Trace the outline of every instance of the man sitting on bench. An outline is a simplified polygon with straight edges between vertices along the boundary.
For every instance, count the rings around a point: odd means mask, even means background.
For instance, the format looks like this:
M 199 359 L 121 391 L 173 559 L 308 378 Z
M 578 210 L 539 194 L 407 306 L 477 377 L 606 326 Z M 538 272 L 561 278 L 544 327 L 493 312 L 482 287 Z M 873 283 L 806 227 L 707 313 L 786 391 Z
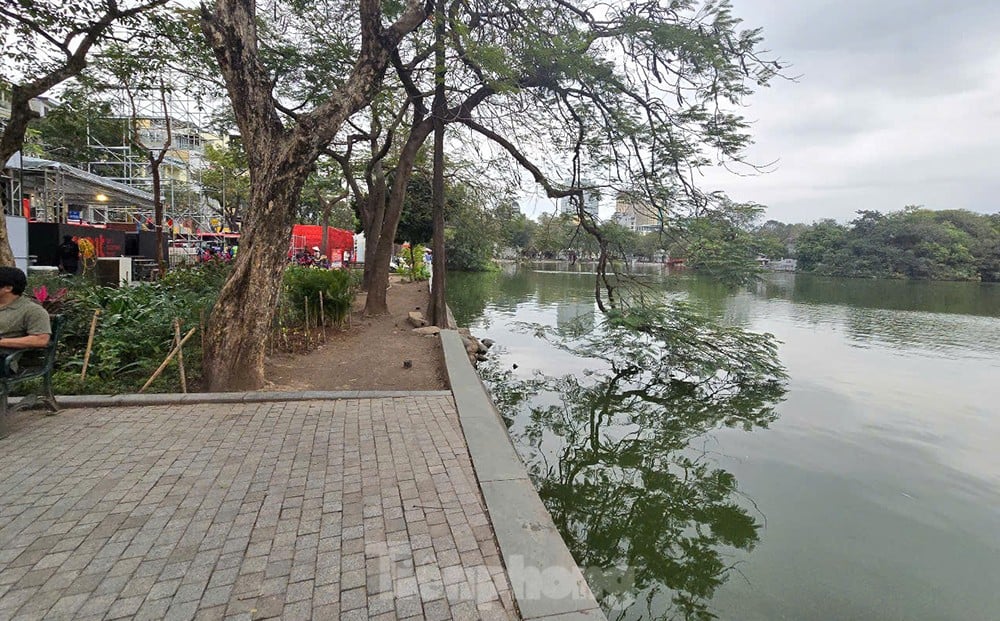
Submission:
M 48 344 L 51 337 L 51 328 L 49 314 L 42 306 L 22 296 L 27 284 L 27 278 L 19 268 L 4 266 L 0 268 L 0 357 L 5 357 L 17 350 L 32 348 L 43 348 Z

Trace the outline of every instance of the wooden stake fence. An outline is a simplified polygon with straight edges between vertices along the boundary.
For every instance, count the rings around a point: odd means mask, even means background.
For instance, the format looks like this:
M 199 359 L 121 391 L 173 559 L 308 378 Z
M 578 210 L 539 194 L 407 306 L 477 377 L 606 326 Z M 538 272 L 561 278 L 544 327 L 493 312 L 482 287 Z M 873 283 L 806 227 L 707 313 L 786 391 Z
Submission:
M 327 340 L 326 329 L 324 303 L 323 296 L 322 292 L 318 294 L 319 302 L 319 306 L 320 318 L 322 326 L 322 335 L 324 344 Z

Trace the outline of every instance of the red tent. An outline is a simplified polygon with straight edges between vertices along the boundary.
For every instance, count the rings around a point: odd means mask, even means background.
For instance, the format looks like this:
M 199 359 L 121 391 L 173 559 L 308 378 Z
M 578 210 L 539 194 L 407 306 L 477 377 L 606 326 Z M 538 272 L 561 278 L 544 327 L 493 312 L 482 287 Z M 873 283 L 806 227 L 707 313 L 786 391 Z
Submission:
M 332 262 L 342 261 L 344 251 L 352 251 L 354 246 L 354 232 L 331 227 L 328 228 L 328 243 L 326 248 L 322 247 L 323 227 L 319 225 L 313 225 L 295 224 L 292 233 L 293 237 L 292 244 L 293 251 L 303 249 L 310 251 L 314 247 L 319 247 L 322 253 L 326 255 Z

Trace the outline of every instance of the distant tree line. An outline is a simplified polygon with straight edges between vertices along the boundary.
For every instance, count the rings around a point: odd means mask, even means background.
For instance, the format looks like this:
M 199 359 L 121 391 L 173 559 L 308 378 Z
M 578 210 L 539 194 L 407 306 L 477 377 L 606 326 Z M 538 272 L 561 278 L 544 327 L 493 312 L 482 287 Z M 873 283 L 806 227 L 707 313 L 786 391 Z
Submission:
M 731 203 L 707 216 L 673 220 L 659 232 L 638 233 L 608 221 L 600 226 L 617 258 L 660 261 L 667 257 L 684 259 L 687 267 L 725 278 L 729 274 L 746 273 L 746 267 L 758 257 L 798 259 L 798 271 L 845 277 L 943 280 L 977 280 L 1000 283 L 1000 213 L 989 215 L 962 210 L 932 210 L 911 205 L 898 212 L 859 211 L 857 218 L 844 225 L 827 218 L 811 224 L 787 224 L 772 219 L 759 225 L 760 205 Z M 591 237 L 582 234 L 573 215 L 543 214 L 535 222 L 516 212 L 507 211 L 498 219 L 495 227 L 478 229 L 496 236 L 492 242 L 501 255 L 538 259 L 593 258 L 599 250 Z
M 985 215 L 963 210 L 932 210 L 910 205 L 899 212 L 859 211 L 857 218 L 844 225 L 828 219 L 808 225 L 768 221 L 754 231 L 763 256 L 796 258 L 798 262 L 798 270 L 832 276 L 945 280 L 981 280 L 985 282 L 1000 282 L 1000 214 Z

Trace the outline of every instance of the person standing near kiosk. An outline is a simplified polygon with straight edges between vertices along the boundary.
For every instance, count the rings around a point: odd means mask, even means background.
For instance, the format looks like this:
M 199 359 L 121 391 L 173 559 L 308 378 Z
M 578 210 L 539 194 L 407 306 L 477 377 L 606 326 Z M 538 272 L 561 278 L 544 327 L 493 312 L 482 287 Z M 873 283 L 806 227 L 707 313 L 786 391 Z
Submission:
M 59 262 L 60 268 L 63 272 L 74 276 L 78 271 L 79 267 L 79 257 L 80 251 L 78 243 L 74 241 L 71 235 L 63 235 L 63 242 L 58 246 Z

